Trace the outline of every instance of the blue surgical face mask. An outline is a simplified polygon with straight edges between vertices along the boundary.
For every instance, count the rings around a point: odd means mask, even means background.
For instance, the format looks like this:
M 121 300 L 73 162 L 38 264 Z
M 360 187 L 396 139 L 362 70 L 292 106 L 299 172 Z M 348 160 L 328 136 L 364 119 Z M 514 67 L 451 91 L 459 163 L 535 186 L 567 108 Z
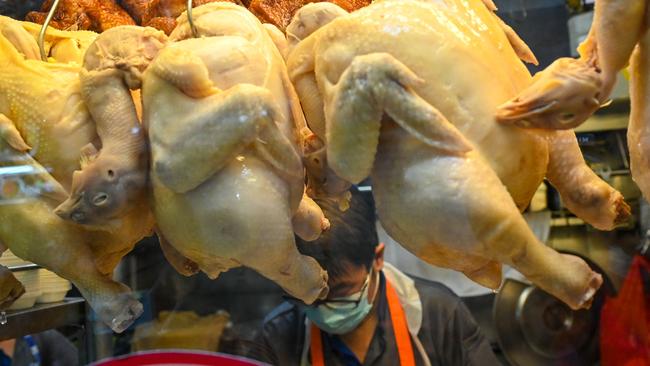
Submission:
M 366 316 L 370 313 L 374 299 L 378 291 L 378 283 L 372 300 L 368 300 L 369 282 L 372 272 L 368 274 L 363 290 L 356 293 L 340 298 L 334 299 L 330 302 L 325 303 L 317 306 L 311 306 L 305 307 L 306 316 L 319 328 L 329 334 L 344 334 L 349 332 L 356 328 Z M 358 305 L 355 300 L 359 300 Z

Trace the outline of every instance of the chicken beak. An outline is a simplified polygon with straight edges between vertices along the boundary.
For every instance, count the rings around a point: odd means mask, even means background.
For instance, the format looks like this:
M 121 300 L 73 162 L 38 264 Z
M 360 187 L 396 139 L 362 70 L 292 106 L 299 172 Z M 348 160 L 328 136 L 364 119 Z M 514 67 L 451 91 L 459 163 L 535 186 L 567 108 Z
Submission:
M 69 198 L 60 204 L 54 211 L 55 214 L 64 220 L 70 220 L 79 223 L 83 222 L 85 219 L 85 215 L 79 208 L 82 199 L 82 195 L 80 194 L 78 195 L 74 195 Z

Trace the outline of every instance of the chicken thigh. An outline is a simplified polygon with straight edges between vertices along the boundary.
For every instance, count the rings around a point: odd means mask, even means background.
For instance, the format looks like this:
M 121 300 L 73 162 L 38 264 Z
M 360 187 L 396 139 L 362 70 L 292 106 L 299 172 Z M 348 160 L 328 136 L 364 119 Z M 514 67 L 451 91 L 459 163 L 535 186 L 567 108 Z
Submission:
M 520 215 L 551 166 L 549 178 L 566 195 L 573 198 L 575 212 L 596 227 L 611 229 L 630 214 L 621 195 L 593 174 L 588 174 L 573 134 L 560 136 L 540 130 L 526 130 L 498 124 L 493 116 L 493 109 L 527 86 L 532 79 L 518 57 L 535 61 L 526 46 L 481 1 L 400 1 L 384 0 L 347 15 L 307 23 L 300 15 L 302 11 L 319 14 L 305 6 L 293 19 L 311 25 L 313 32 L 302 30 L 303 37 L 288 55 L 288 69 L 302 102 L 309 126 L 325 142 L 327 165 L 340 177 L 354 184 L 371 176 L 380 221 L 389 234 L 413 253 L 432 264 L 461 271 L 476 282 L 497 289 L 501 281 L 501 262 L 515 267 L 536 284 L 574 308 L 589 306 L 591 298 L 602 282 L 602 278 L 578 257 L 558 253 L 539 242 Z M 581 172 L 566 178 L 559 172 L 567 167 Z M 315 4 L 326 9 L 334 4 Z

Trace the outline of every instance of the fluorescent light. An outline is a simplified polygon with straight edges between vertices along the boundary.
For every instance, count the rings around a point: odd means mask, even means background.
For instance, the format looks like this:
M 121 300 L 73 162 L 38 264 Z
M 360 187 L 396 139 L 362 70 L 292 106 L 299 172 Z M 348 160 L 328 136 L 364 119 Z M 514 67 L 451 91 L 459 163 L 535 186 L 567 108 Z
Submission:
M 0 176 L 7 175 L 12 175 L 27 174 L 34 173 L 35 169 L 31 166 L 27 165 L 20 165 L 22 166 L 0 167 Z

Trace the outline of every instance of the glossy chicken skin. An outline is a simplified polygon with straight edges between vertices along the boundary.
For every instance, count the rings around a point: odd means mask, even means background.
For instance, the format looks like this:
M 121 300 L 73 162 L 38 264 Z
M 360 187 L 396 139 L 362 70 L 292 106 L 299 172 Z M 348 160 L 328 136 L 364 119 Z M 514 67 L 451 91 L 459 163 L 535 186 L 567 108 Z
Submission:
M 30 148 L 30 153 L 39 163 L 48 168 L 53 176 L 65 189 L 69 189 L 73 171 L 79 167 L 79 153 L 82 147 L 95 138 L 96 132 L 87 110 L 81 99 L 79 78 L 80 64 L 78 52 L 84 53 L 86 49 L 73 51 L 72 62 L 41 62 L 35 37 L 40 26 L 32 23 L 16 21 L 2 16 L 0 22 L 2 37 L 0 41 L 0 57 L 4 63 L 0 71 L 0 112 L 12 122 Z M 76 37 L 83 39 L 86 47 L 95 39 L 96 34 L 88 32 L 65 32 L 54 30 L 48 33 L 47 49 L 51 51 L 55 49 L 58 43 Z
M 310 303 L 327 293 L 327 276 L 314 259 L 300 254 L 295 247 L 294 230 L 312 238 L 327 226 L 323 220 L 313 220 L 319 208 L 307 201 L 300 205 L 304 190 L 303 171 L 299 149 L 299 128 L 303 118 L 281 56 L 266 29 L 254 16 L 241 7 L 227 3 L 211 3 L 194 9 L 194 18 L 201 38 L 193 40 L 185 17 L 179 18 L 179 25 L 169 37 L 174 41 L 163 50 L 145 72 L 142 92 L 144 113 L 151 149 L 153 203 L 158 229 L 178 268 L 191 274 L 191 262 L 212 278 L 231 268 L 243 265 L 252 268 L 281 286 L 292 295 Z M 316 234 L 303 231 L 315 221 Z M 292 220 L 304 226 L 300 229 L 292 227 Z M 305 216 L 296 220 L 296 214 Z M 184 263 L 182 257 L 191 260 Z
M 549 169 L 553 172 L 569 167 L 581 172 L 587 170 L 573 135 L 560 136 L 542 131 L 527 130 L 497 124 L 492 114 L 495 107 L 527 86 L 531 78 L 518 57 L 533 59 L 482 1 L 397 1 L 385 0 L 318 26 L 318 21 L 304 23 L 317 25 L 288 54 L 288 70 L 300 97 L 310 128 L 327 144 L 327 162 L 340 178 L 356 183 L 370 175 L 381 222 L 389 234 L 413 253 L 432 264 L 458 270 L 487 287 L 498 288 L 501 280 L 501 262 L 514 266 L 536 284 L 575 308 L 586 307 L 603 280 L 577 257 L 560 254 L 538 242 L 520 215 Z M 573 197 L 579 215 L 600 228 L 611 229 L 629 213 L 621 195 L 593 174 L 549 174 L 549 178 L 564 195 Z M 586 193 L 575 194 L 578 185 L 585 186 Z M 300 13 L 310 8 L 304 7 L 293 20 L 302 22 Z M 571 142 L 556 145 L 561 138 Z M 333 5 L 315 4 L 325 8 Z
M 10 170 L 18 170 L 25 173 L 17 177 L 4 176 L 5 181 L 11 178 L 21 188 L 17 195 L 2 196 L 0 207 L 0 243 L 18 256 L 42 266 L 73 282 L 99 316 L 116 331 L 122 331 L 141 313 L 142 307 L 128 288 L 112 279 L 113 270 L 121 258 L 144 236 L 150 234 L 153 222 L 147 203 L 136 203 L 136 208 L 120 221 L 113 232 L 90 230 L 63 220 L 53 212 L 68 194 L 73 171 L 79 168 L 82 148 L 98 138 L 94 123 L 83 101 L 79 80 L 80 64 L 75 63 L 44 62 L 25 58 L 27 45 L 36 43 L 34 38 L 11 41 L 0 35 L 0 59 L 3 66 L 0 71 L 0 167 Z M 56 40 L 72 39 L 78 44 L 74 33 L 53 31 L 48 42 L 53 50 L 56 46 Z M 30 23 L 13 22 L 29 31 L 15 33 L 22 37 L 29 33 Z M 63 52 L 61 58 L 73 58 Z M 77 49 L 66 48 L 76 54 Z M 79 33 L 83 38 L 89 33 Z M 24 52 L 17 50 L 16 43 Z

